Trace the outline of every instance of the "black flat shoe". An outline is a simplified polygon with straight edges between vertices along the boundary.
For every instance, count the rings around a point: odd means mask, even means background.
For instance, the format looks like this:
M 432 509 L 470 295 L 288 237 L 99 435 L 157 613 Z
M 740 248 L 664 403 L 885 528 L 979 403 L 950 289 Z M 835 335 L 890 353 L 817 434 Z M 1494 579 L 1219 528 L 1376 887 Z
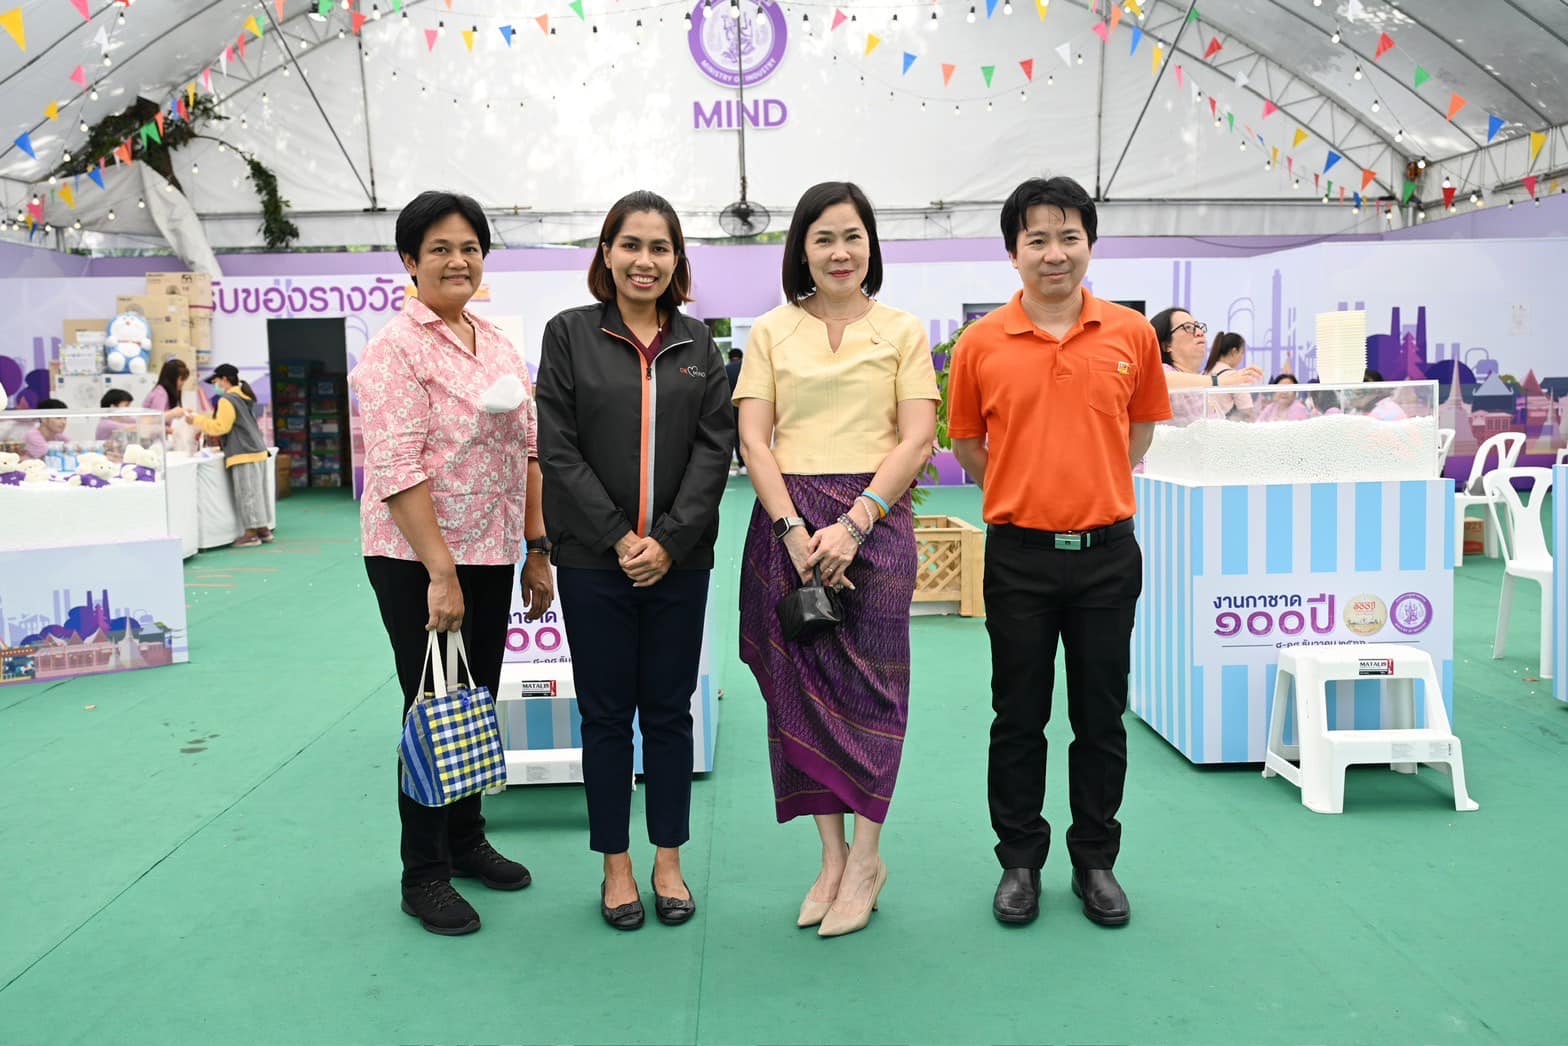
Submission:
M 1010 868 L 1004 870 L 993 899 L 993 914 L 999 922 L 1015 925 L 1025 925 L 1033 922 L 1039 915 L 1040 869 Z
M 1126 925 L 1130 918 L 1130 908 L 1126 895 L 1110 869 L 1075 869 L 1072 876 L 1072 892 L 1081 899 L 1085 916 L 1100 926 L 1115 927 Z
M 655 887 L 654 891 L 656 918 L 665 925 L 680 925 L 690 920 L 696 914 L 696 906 L 694 898 L 682 899 L 660 895 Z M 682 881 L 689 895 L 689 887 Z
M 610 909 L 605 902 L 606 885 L 601 881 L 601 917 L 613 928 L 623 931 L 631 931 L 641 928 L 645 921 L 645 911 L 640 899 Z

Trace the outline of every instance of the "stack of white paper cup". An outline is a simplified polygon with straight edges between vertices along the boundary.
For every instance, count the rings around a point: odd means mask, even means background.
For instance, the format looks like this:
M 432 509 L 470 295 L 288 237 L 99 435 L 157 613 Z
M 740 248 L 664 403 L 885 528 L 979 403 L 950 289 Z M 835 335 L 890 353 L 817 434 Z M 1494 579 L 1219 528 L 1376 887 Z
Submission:
M 1317 314 L 1316 321 L 1318 377 L 1325 384 L 1346 384 L 1362 382 L 1367 368 L 1366 355 L 1366 311 L 1336 311 Z

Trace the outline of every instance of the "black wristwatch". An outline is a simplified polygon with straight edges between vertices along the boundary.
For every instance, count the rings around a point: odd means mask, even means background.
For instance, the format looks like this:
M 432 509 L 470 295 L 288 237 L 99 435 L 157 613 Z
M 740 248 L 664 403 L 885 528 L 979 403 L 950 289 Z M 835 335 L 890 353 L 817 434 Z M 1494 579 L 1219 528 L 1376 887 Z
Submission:
M 550 549 L 550 545 L 547 537 L 538 537 L 540 538 L 526 539 L 525 543 L 526 553 L 530 554 L 535 553 L 543 553 L 548 554 Z
M 774 535 L 776 539 L 783 540 L 791 529 L 806 526 L 804 518 L 786 516 L 775 520 L 772 525 Z
M 1219 374 L 1210 374 L 1212 387 L 1219 387 Z

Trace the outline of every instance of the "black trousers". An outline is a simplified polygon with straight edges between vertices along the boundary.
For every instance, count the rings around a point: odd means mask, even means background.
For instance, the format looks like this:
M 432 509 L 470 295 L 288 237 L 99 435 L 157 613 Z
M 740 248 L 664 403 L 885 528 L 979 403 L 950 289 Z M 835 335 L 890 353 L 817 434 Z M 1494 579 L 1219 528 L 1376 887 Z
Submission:
M 1131 534 L 1104 545 L 1079 551 L 1059 550 L 1043 534 L 1010 527 L 991 527 L 986 543 L 984 590 L 993 667 L 992 694 L 994 715 L 989 748 L 988 797 L 998 859 L 1003 867 L 1042 868 L 1050 846 L 1050 826 L 1044 816 L 1047 746 L 1044 731 L 1051 714 L 1058 640 L 1065 646 L 1068 714 L 1074 737 L 1068 751 L 1072 825 L 1066 834 L 1071 863 L 1079 869 L 1112 868 L 1119 852 L 1121 826 L 1115 817 L 1122 802 L 1126 765 L 1126 737 L 1122 714 L 1126 711 L 1131 633 L 1142 582 L 1141 550 Z
M 671 571 L 653 587 L 638 588 L 618 569 L 558 567 L 557 578 L 582 723 L 583 771 L 590 826 L 590 849 L 611 855 L 628 851 L 632 773 L 634 715 L 641 733 L 647 830 L 650 842 L 657 847 L 679 847 L 688 840 L 693 756 L 693 724 L 689 702 L 697 684 L 709 570 Z
M 382 557 L 365 557 L 366 568 L 392 648 L 405 716 L 420 686 L 427 640 L 429 574 L 422 563 Z M 465 853 L 485 839 L 480 795 L 470 796 L 443 808 L 424 807 L 398 790 L 404 885 L 451 878 L 451 855 Z M 465 607 L 462 636 L 475 682 L 497 695 L 510 611 L 514 568 L 509 565 L 457 566 Z M 442 638 L 443 658 L 448 655 Z

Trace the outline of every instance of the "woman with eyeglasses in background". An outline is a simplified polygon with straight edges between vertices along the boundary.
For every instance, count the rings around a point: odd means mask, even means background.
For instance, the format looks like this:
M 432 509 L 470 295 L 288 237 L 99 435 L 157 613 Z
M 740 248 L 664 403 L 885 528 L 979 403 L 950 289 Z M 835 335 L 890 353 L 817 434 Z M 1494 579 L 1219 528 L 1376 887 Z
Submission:
M 1174 391 L 1209 387 L 1243 387 L 1262 384 L 1263 372 L 1255 366 L 1232 368 L 1219 373 L 1203 374 L 1207 351 L 1206 337 L 1207 325 L 1195 320 L 1189 312 L 1176 306 L 1157 313 L 1150 321 L 1159 342 L 1168 390 Z M 1184 425 L 1199 416 L 1198 396 L 1172 397 L 1173 415 L 1172 423 Z

